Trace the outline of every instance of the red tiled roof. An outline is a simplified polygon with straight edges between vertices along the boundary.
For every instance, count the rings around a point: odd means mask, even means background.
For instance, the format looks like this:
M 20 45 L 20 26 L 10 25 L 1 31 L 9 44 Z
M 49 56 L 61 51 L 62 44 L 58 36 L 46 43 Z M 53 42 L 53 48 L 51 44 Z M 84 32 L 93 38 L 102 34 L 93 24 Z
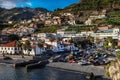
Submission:
M 52 45 L 44 43 L 43 46 L 45 47 L 46 46 L 53 47 L 55 45 Z
M 14 42 L 10 42 L 5 44 L 0 44 L 0 47 L 15 47 L 16 45 L 15 46 L 15 41 L 12 41 Z
M 33 48 L 37 47 L 36 46 L 35 44 L 30 46 Z

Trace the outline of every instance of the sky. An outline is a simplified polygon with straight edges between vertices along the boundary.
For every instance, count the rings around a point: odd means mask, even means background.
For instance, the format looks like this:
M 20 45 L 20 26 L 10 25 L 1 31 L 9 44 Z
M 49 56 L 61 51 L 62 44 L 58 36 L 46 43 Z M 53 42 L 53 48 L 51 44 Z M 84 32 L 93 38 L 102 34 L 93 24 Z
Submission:
M 70 5 L 71 4 L 81 1 L 79 0 L 0 0 L 0 7 L 4 8 L 9 9 L 16 7 L 26 7 L 37 8 L 38 7 L 45 8 L 52 11 L 58 8 L 63 8 Z

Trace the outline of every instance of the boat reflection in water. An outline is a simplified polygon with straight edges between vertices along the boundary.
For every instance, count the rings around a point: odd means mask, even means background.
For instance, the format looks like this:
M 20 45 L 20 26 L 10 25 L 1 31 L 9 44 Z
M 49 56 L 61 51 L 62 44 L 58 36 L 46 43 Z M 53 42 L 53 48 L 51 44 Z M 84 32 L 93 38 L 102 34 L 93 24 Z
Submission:
M 27 72 L 28 71 L 24 68 L 18 68 L 16 69 L 12 67 L 9 65 L 4 64 L 0 64 L 0 80 L 85 80 L 85 74 L 78 72 L 76 72 L 64 70 L 52 68 L 47 67 L 43 69 L 37 69 Z

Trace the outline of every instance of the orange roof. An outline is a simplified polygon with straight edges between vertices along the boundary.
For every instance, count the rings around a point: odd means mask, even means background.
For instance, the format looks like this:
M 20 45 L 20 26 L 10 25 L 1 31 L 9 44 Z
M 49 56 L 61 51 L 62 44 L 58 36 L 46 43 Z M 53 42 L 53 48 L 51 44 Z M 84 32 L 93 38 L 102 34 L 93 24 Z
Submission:
M 15 41 L 12 41 L 14 42 L 10 42 L 5 44 L 0 44 L 0 47 L 15 47 L 16 45 L 15 46 Z

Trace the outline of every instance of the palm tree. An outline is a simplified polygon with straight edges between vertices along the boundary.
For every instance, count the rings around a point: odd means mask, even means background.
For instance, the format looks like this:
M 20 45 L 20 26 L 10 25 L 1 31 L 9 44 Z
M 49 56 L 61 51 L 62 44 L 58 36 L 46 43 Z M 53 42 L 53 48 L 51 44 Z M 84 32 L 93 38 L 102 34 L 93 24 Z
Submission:
M 108 40 L 106 38 L 103 43 L 104 48 L 106 48 L 107 50 L 108 46 Z
M 23 44 L 19 41 L 16 41 L 16 45 L 17 47 L 21 47 L 22 45 Z
M 41 50 L 42 47 L 43 49 L 43 42 L 40 40 L 39 39 L 38 46 L 40 49 Z M 42 51 L 40 51 L 40 52 L 41 52 Z
M 24 53 L 23 55 L 22 48 L 23 44 L 19 41 L 16 41 L 16 46 L 19 50 L 21 47 L 21 51 L 19 52 L 22 56 L 23 59 L 24 57 Z
M 24 43 L 22 46 L 22 49 L 26 51 L 27 49 L 27 47 Z M 22 52 L 22 58 L 23 56 L 24 52 L 23 54 Z
M 31 44 L 29 40 L 26 40 L 24 45 L 23 43 L 23 49 L 26 50 L 27 50 L 29 56 L 30 54 L 31 48 Z
M 43 47 L 43 43 L 42 42 L 38 42 L 38 45 L 41 49 Z

